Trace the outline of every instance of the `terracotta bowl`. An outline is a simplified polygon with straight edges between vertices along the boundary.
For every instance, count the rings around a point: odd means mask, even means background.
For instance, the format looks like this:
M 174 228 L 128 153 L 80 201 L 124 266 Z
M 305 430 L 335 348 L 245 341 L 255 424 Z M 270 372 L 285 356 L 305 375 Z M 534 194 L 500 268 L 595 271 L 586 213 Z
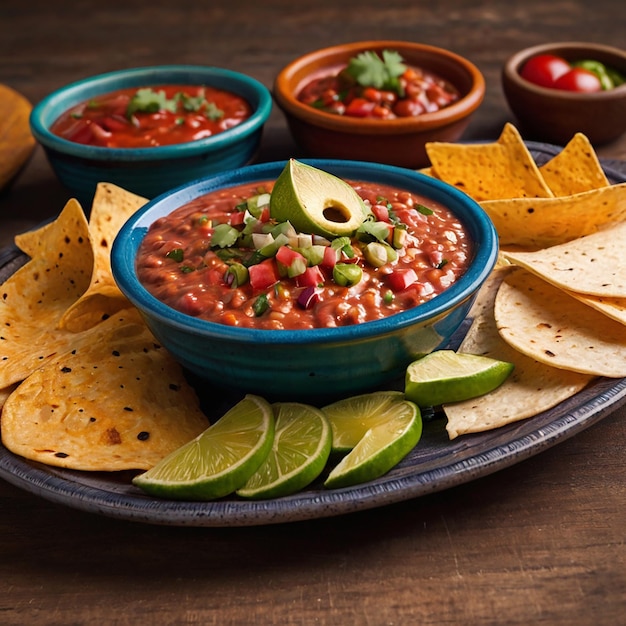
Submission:
M 563 145 L 569 141 L 576 132 L 583 132 L 593 144 L 601 145 L 619 138 L 626 130 L 626 83 L 613 89 L 592 93 L 579 93 L 542 87 L 529 82 L 520 76 L 520 72 L 526 61 L 539 54 L 551 54 L 562 57 L 569 61 L 591 59 L 599 61 L 626 75 L 626 51 L 600 44 L 572 42 L 564 42 L 534 46 L 516 53 L 507 60 L 502 71 L 502 86 L 510 108 L 519 121 L 521 130 L 527 132 L 535 139 Z
M 473 114 L 482 102 L 485 90 L 485 83 L 481 72 L 468 60 L 450 51 L 424 44 L 395 41 L 365 41 L 321 49 L 302 56 L 284 67 L 276 77 L 273 88 L 274 100 L 285 115 L 291 132 L 295 140 L 308 156 L 378 162 L 412 168 L 421 167 L 428 164 L 425 148 L 426 143 L 432 141 L 454 142 L 461 137 Z M 357 54 L 364 51 L 381 51 L 394 50 L 401 54 L 405 62 L 433 72 L 451 83 L 459 90 L 461 97 L 458 101 L 439 111 L 408 118 L 381 120 L 350 117 L 321 111 L 298 101 L 297 95 L 304 84 L 314 77 L 329 73 L 335 73 Z

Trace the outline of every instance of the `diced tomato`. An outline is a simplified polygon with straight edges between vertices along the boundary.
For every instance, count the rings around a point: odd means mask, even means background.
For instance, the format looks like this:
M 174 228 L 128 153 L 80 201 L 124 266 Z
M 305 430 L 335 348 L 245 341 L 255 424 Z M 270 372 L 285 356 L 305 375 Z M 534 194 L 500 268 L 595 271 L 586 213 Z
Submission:
M 245 215 L 245 211 L 233 211 L 230 216 L 229 222 L 231 226 L 239 226 L 244 223 Z
M 277 252 L 275 256 L 276 260 L 289 269 L 296 261 L 302 261 L 306 263 L 306 260 L 303 255 L 289 247 L 285 245 L 280 247 Z
M 390 288 L 395 292 L 402 291 L 418 281 L 418 277 L 415 271 L 411 268 L 397 268 L 386 277 Z
M 363 90 L 362 94 L 365 99 L 371 102 L 378 103 L 382 100 L 382 95 L 381 91 L 372 87 L 368 87 Z
M 276 265 L 273 259 L 267 259 L 259 263 L 248 267 L 250 284 L 254 290 L 263 290 L 270 287 L 279 281 L 279 277 Z
M 374 215 L 377 221 L 385 222 L 389 222 L 389 211 L 387 206 L 380 204 L 376 204 L 371 207 L 372 212 Z
M 322 267 L 331 268 L 335 266 L 338 261 L 338 251 L 329 246 L 324 249 L 324 254 L 323 259 L 321 263 Z
M 270 210 L 269 206 L 264 206 L 266 207 L 263 207 L 259 216 L 259 221 L 263 223 L 268 222 L 270 218 Z
M 354 98 L 347 106 L 345 112 L 346 115 L 356 117 L 365 117 L 369 116 L 376 105 L 376 103 L 368 101 L 364 98 Z
M 296 283 L 298 287 L 314 287 L 323 284 L 325 280 L 325 278 L 319 266 L 307 267 L 304 273 L 296 277 Z

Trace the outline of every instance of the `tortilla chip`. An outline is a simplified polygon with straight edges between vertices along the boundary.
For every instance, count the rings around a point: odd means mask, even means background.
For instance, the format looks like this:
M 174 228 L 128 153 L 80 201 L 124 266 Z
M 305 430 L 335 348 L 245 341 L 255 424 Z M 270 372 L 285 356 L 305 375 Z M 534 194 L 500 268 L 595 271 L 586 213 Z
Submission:
M 596 296 L 585 295 L 570 291 L 566 292 L 586 305 L 594 308 L 610 318 L 622 324 L 626 324 L 626 298 L 607 298 Z
M 498 330 L 505 341 L 524 354 L 543 363 L 559 368 L 596 376 L 626 377 L 626 326 L 609 318 L 593 308 L 585 305 L 563 291 L 522 268 L 516 268 L 506 278 L 499 289 L 495 302 L 494 314 Z
M 54 222 L 51 222 L 32 230 L 17 234 L 14 238 L 14 242 L 20 250 L 32 258 L 37 252 L 39 242 L 46 236 L 45 233 L 48 229 L 52 228 Z
M 589 375 L 558 369 L 537 361 L 519 352 L 504 341 L 498 331 L 493 312 L 495 298 L 502 282 L 513 267 L 500 266 L 494 270 L 479 293 L 477 300 L 479 304 L 474 320 L 459 349 L 460 352 L 475 354 L 514 363 L 515 368 L 510 376 L 500 387 L 486 395 L 466 401 L 444 405 L 443 409 L 447 419 L 447 430 L 450 440 L 464 434 L 481 432 L 532 417 L 555 406 L 584 388 L 594 378 Z
M 0 390 L 0 412 L 5 403 L 8 398 L 18 385 L 18 383 L 13 384 Z
M 557 287 L 582 294 L 611 298 L 626 298 L 626 222 L 620 222 L 596 233 L 545 249 L 532 252 L 503 252 L 504 256 L 513 263 L 521 266 Z
M 34 370 L 63 350 L 71 339 L 69 333 L 59 332 L 56 327 L 62 315 L 88 287 L 93 265 L 93 254 L 90 243 L 87 221 L 80 205 L 76 200 L 70 200 L 56 220 L 42 229 L 39 238 L 33 239 L 29 247 L 33 258 L 4 282 L 0 299 L 0 364 L 0 389 L 22 380 Z
M 583 133 L 576 133 L 563 149 L 563 150 L 542 166 L 539 169 L 546 183 L 556 197 L 572 195 L 611 185 L 603 170 L 596 153 L 589 139 Z
M 88 289 L 67 311 L 60 320 L 60 327 L 74 332 L 78 332 L 94 325 L 120 310 L 129 306 L 129 302 L 116 285 L 112 275 L 110 260 L 110 251 L 114 238 L 128 218 L 147 202 L 148 200 L 109 183 L 98 183 L 94 198 L 89 221 L 89 227 L 94 256 L 93 271 Z
M 463 191 L 479 202 L 505 198 L 553 198 L 553 193 L 545 182 L 533 158 L 516 128 L 511 124 L 506 124 L 497 142 L 484 144 L 467 144 L 432 142 L 426 144 L 426 149 L 433 171 L 437 177 Z
M 594 233 L 609 225 L 626 219 L 626 182 L 573 195 L 556 198 L 519 198 L 485 201 L 480 204 L 492 221 L 498 232 L 500 245 L 504 247 L 520 247 L 528 249 L 536 249 L 556 245 Z
M 56 356 L 28 377 L 8 398 L 2 411 L 2 441 L 9 450 L 31 460 L 66 468 L 95 471 L 115 471 L 127 469 L 148 469 L 168 454 L 195 437 L 210 425 L 200 408 L 196 394 L 184 378 L 182 370 L 165 349 L 160 347 L 134 309 L 103 322 L 87 333 L 75 334 L 71 350 Z

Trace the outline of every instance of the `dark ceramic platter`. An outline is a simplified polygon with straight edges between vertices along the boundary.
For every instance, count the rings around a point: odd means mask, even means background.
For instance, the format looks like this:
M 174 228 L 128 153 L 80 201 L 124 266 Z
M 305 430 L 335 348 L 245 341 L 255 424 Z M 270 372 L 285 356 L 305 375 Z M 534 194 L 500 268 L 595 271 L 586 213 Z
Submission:
M 265 501 L 245 501 L 233 498 L 204 503 L 157 500 L 145 495 L 130 484 L 131 473 L 86 473 L 55 468 L 24 460 L 0 446 L 0 477 L 20 488 L 54 502 L 85 511 L 115 518 L 154 524 L 208 527 L 262 525 L 328 517 L 382 506 L 436 492 L 482 477 L 531 457 L 592 426 L 626 402 L 626 379 L 597 379 L 584 390 L 556 407 L 533 417 L 489 432 L 462 436 L 449 442 L 443 417 L 426 422 L 421 442 L 404 461 L 381 479 L 348 489 L 326 490 L 318 483 L 293 496 Z M 11 275 L 26 259 L 16 249 L 0 251 L 0 282 Z M 529 146 L 538 163 L 542 163 L 559 150 L 554 147 L 530 142 Z M 625 164 L 617 162 L 606 168 L 611 182 L 626 182 Z

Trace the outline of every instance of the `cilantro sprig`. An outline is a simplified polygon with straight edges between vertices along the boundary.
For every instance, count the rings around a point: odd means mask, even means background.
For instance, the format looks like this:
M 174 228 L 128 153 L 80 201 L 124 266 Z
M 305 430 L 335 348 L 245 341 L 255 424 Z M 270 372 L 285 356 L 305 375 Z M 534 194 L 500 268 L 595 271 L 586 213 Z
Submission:
M 365 51 L 350 59 L 346 72 L 361 86 L 395 91 L 401 95 L 403 90 L 399 79 L 407 68 L 403 61 L 402 57 L 397 51 L 383 50 L 380 57 L 375 51 Z

